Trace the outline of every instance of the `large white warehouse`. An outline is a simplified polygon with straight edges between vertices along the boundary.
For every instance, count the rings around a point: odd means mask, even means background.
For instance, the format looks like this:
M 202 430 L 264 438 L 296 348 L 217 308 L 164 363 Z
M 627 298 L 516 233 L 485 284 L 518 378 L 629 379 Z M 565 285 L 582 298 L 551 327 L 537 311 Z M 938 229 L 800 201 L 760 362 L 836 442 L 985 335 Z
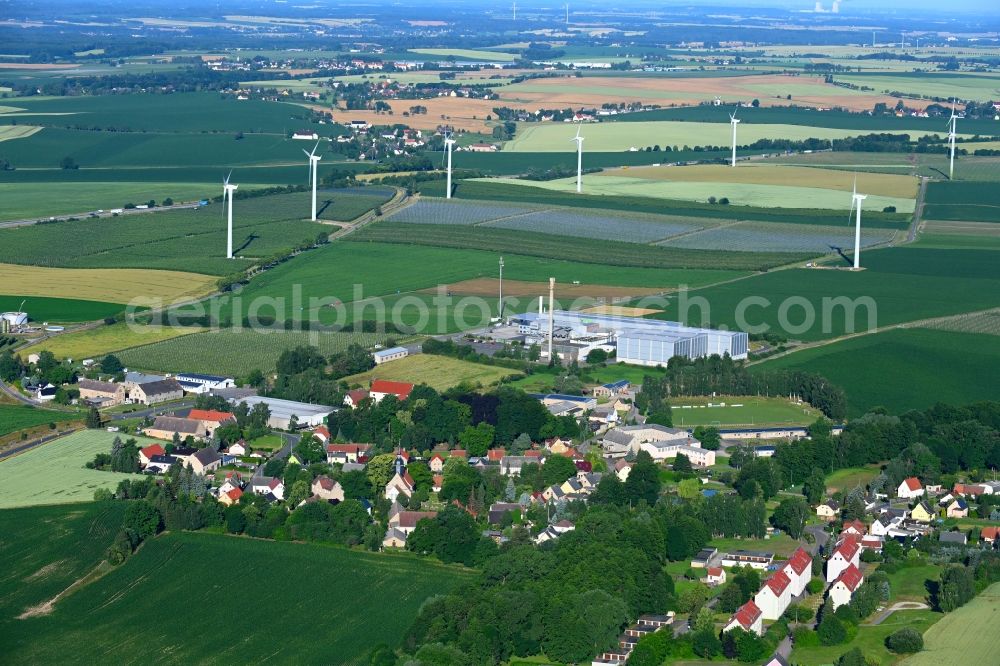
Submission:
M 693 359 L 714 355 L 728 355 L 734 359 L 746 359 L 748 350 L 748 335 L 743 332 L 691 327 L 675 322 L 660 320 L 555 310 L 553 318 L 554 339 L 587 344 L 611 343 L 616 346 L 616 361 L 632 364 L 649 366 L 664 365 L 675 355 Z M 518 327 L 518 331 L 530 338 L 543 339 L 548 335 L 549 314 L 529 312 L 510 317 L 509 323 Z

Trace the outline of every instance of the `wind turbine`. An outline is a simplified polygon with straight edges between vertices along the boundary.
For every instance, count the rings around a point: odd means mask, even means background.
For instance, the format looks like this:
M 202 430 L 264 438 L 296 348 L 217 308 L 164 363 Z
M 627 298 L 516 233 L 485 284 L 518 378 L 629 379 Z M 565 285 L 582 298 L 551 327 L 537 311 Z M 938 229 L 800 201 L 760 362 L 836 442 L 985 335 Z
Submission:
M 570 140 L 577 142 L 577 169 L 576 190 L 577 194 L 582 192 L 582 149 L 584 138 L 580 134 L 582 125 L 578 125 L 577 135 Z
M 855 177 L 852 195 L 851 214 L 856 210 L 856 223 L 855 234 L 854 257 L 853 269 L 856 270 L 860 269 L 861 235 L 861 213 L 862 201 L 866 199 L 867 195 L 857 193 L 856 185 L 856 177 Z
M 451 136 L 449 132 L 445 137 L 444 142 L 446 147 L 447 157 L 447 169 L 446 192 L 446 199 L 452 198 L 452 147 L 456 142 Z
M 954 163 L 956 142 L 957 135 L 956 131 L 957 123 L 957 116 L 955 112 L 955 103 L 953 99 L 952 103 L 951 114 L 949 121 L 949 132 L 948 136 L 950 151 L 950 157 L 949 180 L 953 180 Z
M 737 107 L 730 116 L 732 129 L 732 151 L 731 166 L 736 167 L 736 138 L 737 126 L 740 122 L 740 120 L 736 118 Z
M 316 151 L 319 145 L 318 141 L 313 150 L 310 152 L 303 149 L 304 154 L 309 158 L 309 167 L 312 189 L 311 221 L 317 221 L 317 192 L 318 164 L 322 156 L 316 155 Z
M 233 259 L 233 194 L 237 189 L 239 185 L 230 184 L 231 172 L 224 178 L 224 196 L 223 203 L 225 209 L 227 197 L 228 198 L 227 221 L 227 258 Z

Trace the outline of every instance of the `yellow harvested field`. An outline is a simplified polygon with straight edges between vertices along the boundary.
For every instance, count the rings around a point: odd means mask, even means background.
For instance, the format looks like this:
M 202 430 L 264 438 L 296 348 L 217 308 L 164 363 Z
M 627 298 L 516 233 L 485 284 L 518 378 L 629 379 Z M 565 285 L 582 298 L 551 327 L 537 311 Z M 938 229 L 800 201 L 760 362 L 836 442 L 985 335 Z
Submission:
M 479 364 L 443 356 L 424 354 L 418 354 L 395 361 L 391 361 L 378 366 L 368 372 L 347 377 L 343 380 L 351 386 L 361 386 L 367 388 L 374 379 L 409 382 L 416 384 L 424 383 L 439 391 L 464 383 L 480 384 L 485 387 L 496 383 L 506 377 L 521 374 L 514 370 Z
M 493 108 L 498 105 L 495 100 L 443 97 L 424 100 L 389 100 L 388 104 L 392 107 L 393 115 L 368 111 L 332 110 L 334 121 L 345 123 L 355 120 L 363 120 L 374 125 L 388 125 L 399 122 L 404 123 L 415 129 L 434 130 L 441 124 L 448 124 L 459 130 L 486 132 L 489 127 L 485 119 L 494 113 Z M 408 111 L 410 107 L 418 105 L 426 107 L 428 113 L 402 117 L 403 113 Z M 310 108 L 323 112 L 331 112 L 328 107 L 317 105 L 305 105 Z
M 135 299 L 147 299 L 146 306 L 151 305 L 148 299 L 162 300 L 165 304 L 209 294 L 215 289 L 216 277 L 177 271 L 134 269 L 73 269 L 0 264 L 0 283 L 4 294 L 15 295 L 77 299 L 127 304 Z
M 96 357 L 134 347 L 163 341 L 189 334 L 201 332 L 202 328 L 192 327 L 171 327 L 128 325 L 123 322 L 109 326 L 104 326 L 56 335 L 32 345 L 23 350 L 24 354 L 37 353 L 44 350 L 50 351 L 58 358 L 68 358 L 81 359 L 91 357 Z
M 29 137 L 43 128 L 36 126 L 12 125 L 10 126 L 4 126 L 0 127 L 0 142 L 10 140 Z M 1 106 L 0 113 L 3 113 Z
M 622 177 L 647 180 L 681 182 L 713 182 L 758 185 L 776 185 L 850 191 L 856 175 L 846 170 L 841 170 L 749 163 L 733 168 L 721 165 L 638 167 L 605 170 L 599 176 Z M 905 198 L 915 198 L 918 190 L 918 178 L 906 175 L 875 173 L 864 173 L 862 179 L 865 194 Z
M 582 313 L 632 317 L 641 317 L 652 314 L 663 312 L 663 310 L 646 308 L 610 305 L 601 305 L 580 310 Z

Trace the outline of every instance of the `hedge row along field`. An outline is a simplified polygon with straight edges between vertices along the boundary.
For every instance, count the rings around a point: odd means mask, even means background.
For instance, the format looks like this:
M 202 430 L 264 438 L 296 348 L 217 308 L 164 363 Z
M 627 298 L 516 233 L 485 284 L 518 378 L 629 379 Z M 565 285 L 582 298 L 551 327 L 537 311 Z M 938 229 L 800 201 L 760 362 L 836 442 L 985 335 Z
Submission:
M 575 238 L 570 242 L 563 236 L 505 229 L 478 227 L 431 225 L 382 222 L 367 227 L 346 239 L 352 242 L 370 241 L 476 249 L 618 266 L 745 270 L 763 270 L 807 259 L 817 254 L 767 253 L 747 252 L 735 253 L 650 246 L 612 241 Z
M 508 204 L 536 204 L 544 206 L 563 206 L 575 208 L 601 209 L 661 215 L 787 223 L 828 225 L 843 225 L 845 220 L 844 211 L 814 209 L 782 209 L 713 204 L 635 196 L 592 195 L 552 190 L 526 184 L 520 185 L 484 180 L 462 180 L 455 184 L 454 196 L 459 199 L 493 201 Z M 873 228 L 904 229 L 909 222 L 909 216 L 872 211 L 865 214 L 865 226 Z M 418 185 L 423 196 L 444 197 L 444 181 L 431 181 Z
M 213 203 L 197 209 L 165 210 L 147 214 L 61 222 L 0 230 L 0 262 L 47 266 L 110 268 L 164 268 L 216 275 L 230 274 L 253 264 L 255 259 L 286 251 L 304 241 L 314 241 L 319 235 L 331 232 L 330 226 L 307 221 L 310 193 L 299 192 L 242 199 L 236 199 L 234 209 L 234 255 L 254 258 L 229 260 L 225 259 L 226 225 L 222 203 Z M 386 188 L 323 191 L 319 196 L 320 219 L 350 220 L 388 200 L 392 192 Z
M 367 654 L 377 644 L 397 645 L 425 600 L 471 579 L 472 572 L 411 556 L 353 551 L 321 545 L 266 541 L 202 533 L 170 533 L 150 540 L 122 566 L 59 602 L 50 617 L 25 619 L 4 639 L 6 658 L 19 663 L 54 663 L 70 656 L 79 663 L 136 662 L 155 654 L 169 663 L 197 663 L 209 655 L 219 662 L 258 660 L 263 655 L 280 663 L 310 663 L 367 664 Z M 238 618 L 218 610 L 221 590 L 236 584 L 239 589 Z M 239 576 L 226 582 L 218 576 L 221 562 Z M 309 617 L 323 619 L 310 630 L 302 622 Z M 303 636 L 302 640 L 275 640 L 275 636 Z

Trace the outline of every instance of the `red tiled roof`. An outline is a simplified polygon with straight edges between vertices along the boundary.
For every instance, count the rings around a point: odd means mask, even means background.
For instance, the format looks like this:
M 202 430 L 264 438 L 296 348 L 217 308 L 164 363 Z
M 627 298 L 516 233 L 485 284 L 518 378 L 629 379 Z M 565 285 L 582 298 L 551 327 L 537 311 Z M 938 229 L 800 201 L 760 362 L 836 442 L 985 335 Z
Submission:
M 907 487 L 910 491 L 914 491 L 918 490 L 922 487 L 920 481 L 915 477 L 908 477 L 903 482 Z
M 762 613 L 761 609 L 755 604 L 753 600 L 749 600 L 734 613 L 733 618 L 742 626 L 748 630 L 756 621 L 760 617 Z
M 496 448 L 488 450 L 487 454 L 488 460 L 493 461 L 499 461 L 506 455 L 505 448 Z
M 796 575 L 800 575 L 805 571 L 810 568 L 812 564 L 812 558 L 807 551 L 800 547 L 800 548 L 796 550 L 788 561 L 786 566 L 791 568 Z
M 438 459 L 443 461 L 444 457 L 439 453 L 435 453 L 430 459 L 430 461 L 432 461 L 436 459 Z
M 240 488 L 234 488 L 226 493 L 231 500 L 236 501 L 242 496 L 243 492 Z
M 376 380 L 371 384 L 370 391 L 374 393 L 395 394 L 401 400 L 405 400 L 413 389 L 414 385 L 410 383 L 385 380 Z
M 330 440 L 331 435 L 327 427 L 322 425 L 317 427 L 313 429 L 313 434 L 326 440 Z
M 153 444 L 148 446 L 141 449 L 141 453 L 147 458 L 157 455 L 165 455 L 165 449 L 159 444 Z
M 361 389 L 356 389 L 348 392 L 348 395 L 352 403 L 356 405 L 363 400 L 369 397 L 369 391 Z
M 774 596 L 778 597 L 787 589 L 791 581 L 789 577 L 784 572 L 779 570 L 765 582 L 765 586 L 770 589 Z
M 412 477 L 408 471 L 405 471 L 401 479 L 406 483 L 408 487 L 413 488 L 415 487 L 415 483 Z
M 523 454 L 524 457 L 539 457 L 539 458 L 543 456 L 543 452 L 538 450 L 526 450 Z
M 467 450 L 461 450 L 457 449 L 449 452 L 449 456 L 451 457 L 468 458 Z
M 859 540 L 851 538 L 843 540 L 833 553 L 840 553 L 846 561 L 851 561 L 860 547 Z
M 1000 535 L 1000 527 L 994 526 L 990 526 L 982 528 L 981 533 L 981 538 L 985 539 L 989 539 L 996 540 Z
M 443 476 L 439 474 L 435 474 L 432 478 L 433 478 L 433 483 L 434 487 L 441 487 L 443 483 Z
M 954 486 L 954 492 L 958 494 L 978 496 L 984 493 L 984 489 L 982 486 L 975 484 L 964 484 L 956 483 Z
M 432 519 L 437 516 L 437 511 L 403 511 L 398 514 L 398 523 L 400 527 L 408 528 L 415 527 L 420 520 L 425 518 Z
M 853 564 L 842 571 L 840 575 L 834 584 L 841 582 L 853 593 L 863 581 L 863 573 Z
M 846 530 L 853 527 L 857 532 L 862 534 L 866 531 L 866 527 L 864 523 L 858 519 L 855 519 L 851 521 L 844 521 L 843 525 L 843 529 Z
M 219 422 L 219 423 L 235 419 L 235 414 L 213 410 L 208 410 L 192 409 L 187 418 L 194 420 Z
M 325 490 L 331 490 L 335 487 L 336 483 L 335 481 L 326 476 L 320 476 L 315 479 L 314 484 L 319 484 L 320 487 Z
M 370 444 L 360 444 L 352 443 L 350 444 L 330 444 L 326 446 L 326 451 L 329 453 L 352 453 L 357 454 L 367 452 L 371 446 Z
M 707 570 L 708 575 L 716 577 L 723 575 L 723 569 L 720 567 L 708 567 Z

